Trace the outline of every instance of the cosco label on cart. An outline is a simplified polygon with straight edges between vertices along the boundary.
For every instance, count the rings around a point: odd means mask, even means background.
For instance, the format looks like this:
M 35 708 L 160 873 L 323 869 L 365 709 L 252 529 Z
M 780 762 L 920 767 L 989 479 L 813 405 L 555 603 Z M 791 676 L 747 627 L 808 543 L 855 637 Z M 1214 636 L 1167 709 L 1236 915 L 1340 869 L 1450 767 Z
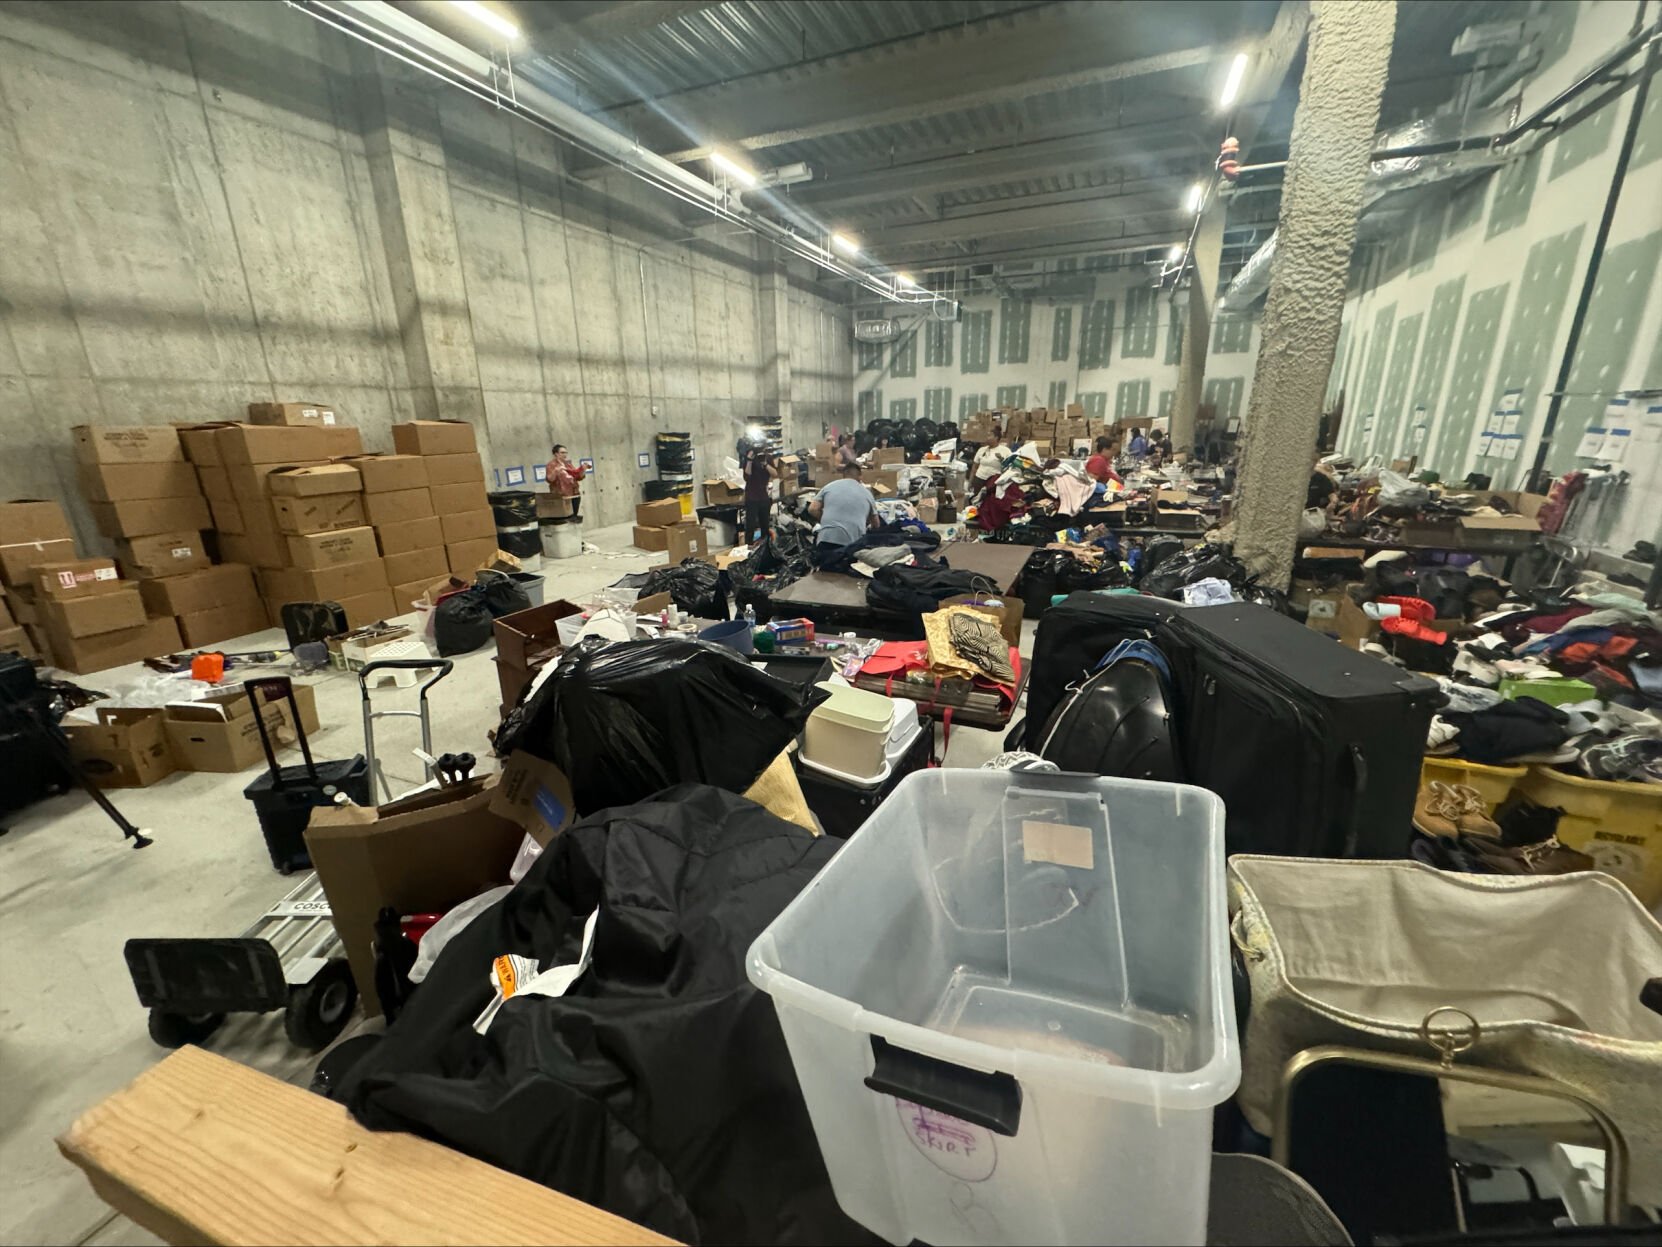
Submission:
M 332 916 L 328 900 L 309 900 L 303 901 L 281 902 L 270 911 L 268 916 L 279 917 L 293 917 Z
M 989 1130 L 941 1112 L 896 1097 L 895 1102 L 904 1131 L 920 1152 L 945 1173 L 964 1182 L 981 1182 L 992 1176 L 997 1160 L 995 1138 Z

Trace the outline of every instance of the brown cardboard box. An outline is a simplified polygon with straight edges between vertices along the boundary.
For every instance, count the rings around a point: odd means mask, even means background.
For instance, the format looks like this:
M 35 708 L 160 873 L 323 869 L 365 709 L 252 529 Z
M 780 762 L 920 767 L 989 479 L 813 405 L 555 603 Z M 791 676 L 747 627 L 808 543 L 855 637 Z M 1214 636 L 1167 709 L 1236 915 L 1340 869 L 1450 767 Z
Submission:
M 184 457 L 177 430 L 170 426 L 97 426 L 81 425 L 71 429 L 77 459 L 84 463 L 130 463 L 178 461 Z
M 394 524 L 435 514 L 431 492 L 424 487 L 384 493 L 374 493 L 364 495 L 366 517 L 372 525 L 378 526 Z
M 470 580 L 475 570 L 492 558 L 497 548 L 494 536 L 490 538 L 447 543 L 444 548 L 451 573 Z
M 14 617 L 4 596 L 0 596 L 0 629 L 10 629 L 17 625 L 17 621 Z
M 898 471 L 893 468 L 880 468 L 872 469 L 868 468 L 861 473 L 861 481 L 869 488 L 875 488 L 880 485 L 885 486 L 891 495 L 899 492 L 899 478 Z
M 679 523 L 682 518 L 679 502 L 675 499 L 665 499 L 640 503 L 635 507 L 635 525 L 642 528 L 660 528 Z
M 449 569 L 445 548 L 440 546 L 430 549 L 413 551 L 383 557 L 387 583 L 395 585 L 419 580 L 424 586 L 446 575 Z
M 523 827 L 537 844 L 545 848 L 571 823 L 574 812 L 573 794 L 569 780 L 555 764 L 517 749 L 503 762 L 499 779 L 489 805 L 490 811 Z
M 905 462 L 905 449 L 898 448 L 874 449 L 870 451 L 868 457 L 872 466 L 880 468 L 899 465 Z
M 239 534 L 245 531 L 247 526 L 240 506 L 237 502 L 210 497 L 207 499 L 214 530 L 221 533 Z
M 572 498 L 553 493 L 536 495 L 536 513 L 539 520 L 545 518 L 566 518 L 571 516 L 575 509 Z
M 670 564 L 677 564 L 690 557 L 707 558 L 709 553 L 708 531 L 698 521 L 688 521 L 673 525 L 663 530 L 667 535 L 667 548 Z
M 376 526 L 381 555 L 394 555 L 418 549 L 430 548 L 444 544 L 443 528 L 439 517 L 430 515 L 404 521 Z
M 35 569 L 35 588 L 40 597 L 59 600 L 115 591 L 123 586 L 113 560 L 104 557 L 42 564 Z
M 275 497 L 309 497 L 321 495 L 338 495 L 362 492 L 363 479 L 355 461 L 280 467 L 268 473 L 265 480 L 269 493 Z
M 45 658 L 35 643 L 28 629 L 20 625 L 0 628 L 0 653 L 16 653 L 25 659 Z
M 275 426 L 236 424 L 215 433 L 215 447 L 221 462 L 228 466 L 239 464 L 277 464 L 288 465 L 348 456 L 362 452 L 361 438 L 357 429 L 349 426 Z
M 55 501 L 20 499 L 0 504 L 0 547 L 26 543 L 37 543 L 73 539 L 73 533 L 59 504 Z
M 109 537 L 134 537 L 192 529 L 200 530 L 211 526 L 211 516 L 205 499 L 200 494 L 187 497 L 127 500 L 118 502 L 89 504 L 94 521 L 100 532 Z
M 632 544 L 639 549 L 649 551 L 660 551 L 668 549 L 669 540 L 667 527 L 644 527 L 637 525 L 632 529 Z
M 215 436 L 219 430 L 235 426 L 234 421 L 215 421 L 175 426 L 182 450 L 187 460 L 198 466 L 217 465 L 221 463 Z
M 451 543 L 495 537 L 496 530 L 493 512 L 487 509 L 443 515 L 439 517 L 441 523 L 444 543 Z
M 1524 491 L 1495 491 L 1481 496 L 1486 500 L 1490 497 L 1499 497 L 1521 516 L 1531 519 L 1537 519 L 1542 506 L 1548 501 L 1548 496 Z
M 302 570 L 318 570 L 343 565 L 377 560 L 380 556 L 373 529 L 366 525 L 354 528 L 299 535 L 289 535 L 286 540 L 292 567 Z M 376 581 L 363 585 L 364 590 L 375 586 Z M 380 581 L 382 587 L 388 582 Z
M 412 608 L 395 603 L 389 589 L 377 588 L 366 592 L 350 595 L 338 596 L 334 599 L 345 611 L 349 627 L 364 627 L 407 612 Z
M 779 488 L 781 498 L 790 497 L 799 492 L 801 460 L 799 456 L 787 455 L 779 457 L 778 464 L 780 469 Z
M 184 644 L 191 647 L 208 646 L 264 630 L 270 625 L 263 603 L 256 595 L 248 599 L 198 611 L 178 614 L 177 621 Z
M 98 708 L 96 725 L 66 718 L 61 725 L 75 760 L 103 788 L 145 787 L 174 772 L 178 768 L 166 732 L 164 712 L 159 708 Z
M 440 516 L 489 509 L 489 502 L 483 481 L 476 481 L 430 487 L 433 511 Z
M 259 425 L 310 426 L 336 425 L 337 421 L 335 410 L 328 405 L 311 402 L 300 403 L 252 402 L 246 407 L 250 422 Z
M 289 472 L 296 468 L 325 466 L 324 461 L 308 461 L 257 465 L 247 464 L 230 464 L 224 469 L 233 497 L 247 507 L 252 505 L 256 499 L 264 500 L 274 494 L 269 481 L 276 475 Z M 333 492 L 352 492 L 348 489 Z
M 138 586 L 147 611 L 154 616 L 172 615 L 179 616 L 257 600 L 258 596 L 251 569 L 247 565 L 228 563 L 178 575 L 139 581 Z
M 569 601 L 556 600 L 494 619 L 493 624 L 498 660 L 511 666 L 529 668 L 547 659 L 559 646 L 558 621 L 581 613 L 581 608 Z
M 43 624 L 52 635 L 54 643 L 60 638 L 79 639 L 141 626 L 146 618 L 142 599 L 136 585 L 120 585 L 112 591 L 65 599 L 40 599 L 39 604 Z
M 426 461 L 419 456 L 403 454 L 378 454 L 354 457 L 347 461 L 361 473 L 363 491 L 367 493 L 382 493 L 427 487 L 429 483 Z
M 283 568 L 289 565 L 287 535 L 275 530 L 251 530 L 240 534 L 222 533 L 219 542 L 221 555 L 226 561 L 242 563 L 259 568 Z
M 203 772 L 234 773 L 264 761 L 258 721 L 248 694 L 241 687 L 213 692 L 196 701 L 169 703 L 163 709 L 165 731 L 178 769 Z M 292 730 L 286 728 L 287 720 L 277 701 L 265 701 L 259 710 L 274 747 L 292 737 Z
M 221 465 L 201 465 L 195 469 L 200 492 L 211 501 L 218 499 L 233 502 L 237 501 L 237 495 L 231 485 L 228 469 Z
M 198 531 L 164 533 L 116 541 L 117 555 L 127 576 L 140 579 L 175 575 L 211 566 Z
M 361 494 L 352 493 L 319 495 L 308 497 L 278 497 L 270 500 L 277 530 L 289 534 L 309 534 L 361 527 L 367 523 Z
M 391 426 L 395 452 L 403 454 L 426 455 L 444 455 L 472 453 L 477 449 L 473 425 L 463 421 L 442 420 L 436 421 L 420 420 Z
M 88 500 L 96 502 L 112 502 L 136 499 L 190 497 L 202 492 L 195 469 L 182 459 L 155 463 L 77 463 L 77 470 L 83 492 Z
M 368 594 L 375 590 L 385 592 L 387 585 L 383 561 L 378 557 L 371 560 L 337 565 L 317 569 L 279 568 L 262 568 L 256 576 L 268 609 L 294 602 L 341 601 L 348 597 Z
M 155 656 L 177 652 L 181 647 L 180 634 L 173 618 L 146 619 L 140 626 L 79 638 L 60 637 L 48 624 L 43 631 L 54 664 L 77 674 L 88 674 Z
M 477 452 L 425 456 L 429 486 L 485 481 L 481 456 Z
M 304 839 L 349 960 L 367 1013 L 377 1013 L 372 945 L 375 917 L 384 906 L 401 913 L 441 912 L 507 880 L 508 871 L 527 829 L 522 823 L 490 811 L 498 775 L 477 776 L 455 787 L 422 793 L 375 809 L 357 806 L 324 807 L 313 812 Z
M 422 600 L 425 593 L 436 578 L 427 577 L 394 584 L 390 590 L 393 603 L 393 614 L 402 614 L 414 609 L 414 604 Z M 448 580 L 448 566 L 442 575 Z M 442 547 L 439 553 L 443 556 Z

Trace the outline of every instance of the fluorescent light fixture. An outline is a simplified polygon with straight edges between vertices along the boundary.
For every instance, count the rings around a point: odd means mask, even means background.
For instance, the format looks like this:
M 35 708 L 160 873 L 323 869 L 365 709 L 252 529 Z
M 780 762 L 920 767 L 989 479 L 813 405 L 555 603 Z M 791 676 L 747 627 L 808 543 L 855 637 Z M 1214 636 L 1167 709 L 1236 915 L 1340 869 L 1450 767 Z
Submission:
M 1247 53 L 1238 53 L 1232 62 L 1219 103 L 1220 109 L 1226 109 L 1234 102 L 1242 84 L 1249 59 Z
M 1181 244 L 1174 244 L 1169 251 L 1168 258 L 1168 262 L 1175 262 L 1182 258 L 1183 248 Z
M 839 233 L 833 233 L 830 238 L 832 247 L 852 257 L 860 255 L 860 249 L 857 241 Z
M 909 274 L 905 273 L 897 273 L 894 279 L 897 287 L 916 288 L 917 284 Z
M 1205 189 L 1203 183 L 1196 183 L 1191 187 L 1187 202 L 1187 210 L 1192 213 L 1199 211 L 1204 197 Z
M 517 40 L 520 34 L 519 28 L 511 21 L 474 0 L 449 0 L 455 7 L 476 21 L 494 31 L 509 41 Z
M 717 168 L 725 172 L 746 187 L 753 188 L 758 185 L 758 177 L 754 172 L 719 152 L 713 152 L 710 157 L 711 163 Z

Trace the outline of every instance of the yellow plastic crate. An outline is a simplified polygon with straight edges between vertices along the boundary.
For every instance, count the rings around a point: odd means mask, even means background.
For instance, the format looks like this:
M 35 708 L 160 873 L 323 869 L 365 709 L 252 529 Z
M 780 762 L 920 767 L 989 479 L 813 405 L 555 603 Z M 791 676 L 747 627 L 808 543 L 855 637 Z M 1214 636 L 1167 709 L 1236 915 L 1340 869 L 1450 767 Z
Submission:
M 1534 765 L 1518 783 L 1518 790 L 1540 805 L 1560 807 L 1565 811 L 1557 826 L 1560 842 L 1594 857 L 1599 869 L 1624 881 L 1646 907 L 1662 902 L 1662 785 L 1594 780 Z
M 1465 785 L 1474 788 L 1481 796 L 1490 814 L 1505 799 L 1517 781 L 1524 777 L 1528 769 L 1526 766 L 1497 766 L 1480 764 L 1457 757 L 1426 756 L 1422 763 L 1421 787 L 1437 780 L 1452 785 Z

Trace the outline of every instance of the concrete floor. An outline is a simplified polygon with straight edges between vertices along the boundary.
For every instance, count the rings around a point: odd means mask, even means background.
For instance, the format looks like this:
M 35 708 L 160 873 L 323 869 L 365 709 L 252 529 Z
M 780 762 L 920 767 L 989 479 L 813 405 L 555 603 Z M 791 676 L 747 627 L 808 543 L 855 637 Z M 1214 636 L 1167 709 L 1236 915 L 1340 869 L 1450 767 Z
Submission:
M 0 1160 L 0 1243 L 151 1244 L 158 1240 L 101 1203 L 78 1170 L 58 1155 L 53 1140 L 88 1106 L 124 1085 L 166 1053 L 150 1041 L 121 951 L 129 937 L 234 936 L 295 884 L 272 869 L 243 789 L 258 770 L 236 774 L 178 773 L 148 788 L 112 793 L 123 813 L 155 836 L 154 845 L 136 853 L 83 793 L 52 798 L 23 812 L 0 839 Z M 435 747 L 487 757 L 486 731 L 497 722 L 498 693 L 490 648 L 456 659 L 456 669 L 432 694 Z M 305 1084 L 317 1059 L 287 1045 L 278 1014 L 233 1016 L 205 1046 L 279 1077 Z M 664 558 L 629 548 L 630 527 L 620 525 L 587 534 L 597 549 L 547 572 L 546 597 L 578 598 Z M 356 679 L 341 671 L 315 677 L 322 730 L 312 738 L 319 759 L 350 755 L 362 749 L 360 703 Z M 377 732 L 377 747 L 395 791 L 422 780 L 415 720 L 391 720 Z M 1001 750 L 1002 734 L 964 727 L 952 733 L 948 764 L 975 767 Z M 110 689 L 145 674 L 138 666 L 75 679 L 86 688 Z M 225 647 L 229 649 L 281 643 L 275 629 Z M 1033 622 L 1024 625 L 1023 654 L 1031 652 Z

